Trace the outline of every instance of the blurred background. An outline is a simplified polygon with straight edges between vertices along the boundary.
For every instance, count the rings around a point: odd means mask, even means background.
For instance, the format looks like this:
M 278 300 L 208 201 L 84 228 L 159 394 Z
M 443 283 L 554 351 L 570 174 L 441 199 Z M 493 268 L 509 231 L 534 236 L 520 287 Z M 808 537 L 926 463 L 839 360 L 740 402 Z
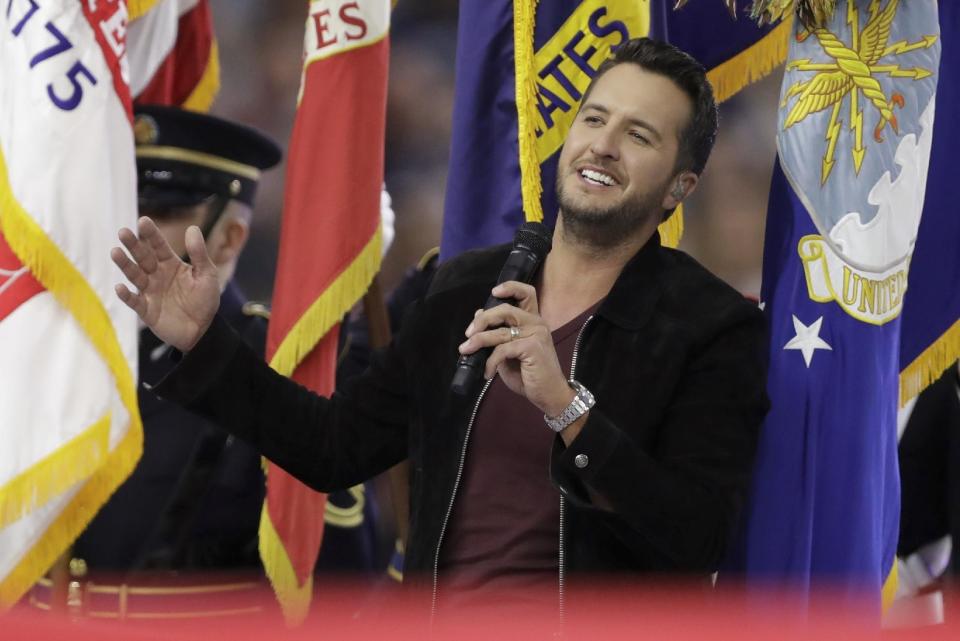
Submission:
M 439 244 L 451 127 L 458 0 L 400 0 L 393 12 L 386 140 L 386 182 L 396 214 L 396 238 L 385 260 L 380 277 L 386 295 L 396 286 L 405 269 L 416 262 L 425 251 Z M 779 71 L 721 106 L 721 126 L 718 141 L 697 192 L 686 202 L 684 235 L 681 247 L 744 294 L 758 296 L 768 187 L 774 158 L 775 107 L 780 85 Z M 293 122 L 301 68 L 301 53 L 307 6 L 302 0 L 210 0 L 221 54 L 221 89 L 211 112 L 258 127 L 270 134 L 286 148 Z M 238 268 L 237 278 L 248 297 L 267 302 L 271 298 L 282 208 L 284 165 L 267 173 L 261 181 L 252 237 Z

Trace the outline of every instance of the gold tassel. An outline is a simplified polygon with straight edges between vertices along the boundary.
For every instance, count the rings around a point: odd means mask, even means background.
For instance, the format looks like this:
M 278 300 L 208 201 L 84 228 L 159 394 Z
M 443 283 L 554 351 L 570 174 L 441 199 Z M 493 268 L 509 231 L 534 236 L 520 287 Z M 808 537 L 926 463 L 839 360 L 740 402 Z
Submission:
M 259 550 L 265 572 L 272 586 L 288 626 L 297 626 L 307 617 L 312 592 L 312 572 L 301 586 L 286 549 L 273 524 L 265 501 L 262 509 L 259 530 Z
M 665 247 L 674 248 L 678 248 L 684 230 L 683 211 L 683 207 L 680 203 L 669 218 L 658 226 L 658 230 L 661 240 L 661 245 Z
M 760 25 L 770 23 L 787 15 L 795 14 L 805 28 L 811 30 L 824 27 L 831 20 L 836 9 L 837 0 L 754 0 L 749 12 L 751 18 L 757 20 Z
M 108 452 L 111 414 L 107 414 L 103 417 L 48 455 L 0 487 L 0 529 L 4 528 L 60 495 L 79 482 L 89 477 L 103 461 Z
M 379 223 L 375 232 L 367 244 L 347 267 L 320 295 L 294 324 L 285 336 L 270 361 L 270 366 L 282 375 L 290 377 L 300 363 L 335 324 L 339 323 L 345 314 L 363 295 L 379 270 L 381 261 L 382 232 Z
M 152 9 L 160 0 L 127 0 L 128 18 L 128 22 L 140 18 Z
M 732 97 L 745 87 L 766 77 L 786 60 L 789 42 L 792 31 L 792 19 L 786 19 L 748 48 L 708 71 L 707 77 L 713 87 L 716 101 L 720 103 Z
M 906 367 L 900 372 L 900 403 L 901 407 L 911 399 L 917 396 L 928 386 L 937 380 L 948 367 L 960 358 L 960 320 L 957 320 L 948 330 L 929 346 Z
M 518 122 L 518 144 L 522 202 L 525 220 L 539 222 L 543 220 L 543 214 L 541 200 L 541 184 L 540 161 L 536 153 L 536 137 L 533 123 L 536 117 L 536 98 L 537 94 L 534 46 L 534 31 L 537 0 L 514 0 L 515 91 Z
M 218 48 L 215 38 L 211 43 L 211 47 L 207 64 L 201 77 L 189 96 L 182 105 L 184 109 L 201 112 L 209 111 L 218 93 L 220 86 L 220 72 Z
M 882 611 L 886 612 L 889 607 L 892 603 L 895 597 L 898 585 L 898 567 L 896 558 L 894 558 L 891 569 L 882 587 L 881 596 Z

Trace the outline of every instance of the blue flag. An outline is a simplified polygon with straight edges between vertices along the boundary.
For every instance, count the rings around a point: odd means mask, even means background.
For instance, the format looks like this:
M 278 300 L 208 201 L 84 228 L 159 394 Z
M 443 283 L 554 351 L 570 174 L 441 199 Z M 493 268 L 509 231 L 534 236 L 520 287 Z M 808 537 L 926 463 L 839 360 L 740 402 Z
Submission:
M 876 605 L 893 567 L 899 520 L 896 421 L 898 403 L 901 319 L 912 255 L 921 218 L 934 131 L 951 116 L 949 104 L 937 115 L 941 41 L 937 3 L 894 0 L 840 1 L 830 23 L 810 33 L 797 24 L 786 66 L 778 118 L 778 161 L 771 190 L 765 241 L 762 300 L 770 325 L 770 364 L 768 390 L 772 407 L 763 428 L 745 532 L 732 563 L 752 579 L 782 581 L 803 591 L 819 580 L 842 592 L 852 603 L 874 596 Z
M 443 259 L 468 249 L 509 241 L 522 221 L 543 219 L 552 226 L 557 212 L 554 186 L 558 153 L 589 81 L 610 51 L 625 40 L 646 35 L 676 42 L 708 68 L 720 101 L 779 66 L 786 54 L 788 26 L 761 29 L 749 20 L 732 21 L 720 2 L 696 2 L 674 13 L 666 0 L 540 0 L 463 0 L 460 4 L 452 143 L 441 246 Z M 666 245 L 679 242 L 682 216 L 674 215 L 660 231 Z

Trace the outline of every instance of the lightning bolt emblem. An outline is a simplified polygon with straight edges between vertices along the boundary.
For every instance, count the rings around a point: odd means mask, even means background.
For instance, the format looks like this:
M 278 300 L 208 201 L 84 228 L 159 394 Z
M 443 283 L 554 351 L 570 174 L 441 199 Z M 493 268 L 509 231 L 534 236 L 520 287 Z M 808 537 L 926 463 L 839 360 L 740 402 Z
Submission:
M 933 75 L 933 71 L 919 67 L 907 68 L 895 62 L 880 64 L 883 58 L 931 47 L 939 40 L 937 35 L 927 35 L 914 42 L 903 40 L 888 45 L 892 24 L 901 0 L 871 0 L 867 6 L 868 20 L 861 28 L 861 10 L 854 0 L 848 0 L 845 18 L 851 32 L 851 45 L 844 43 L 840 37 L 825 28 L 818 28 L 804 35 L 804 39 L 813 35 L 832 62 L 815 62 L 808 57 L 789 61 L 785 70 L 817 72 L 813 77 L 796 82 L 786 88 L 781 101 L 781 108 L 789 108 L 782 127 L 786 130 L 805 120 L 809 115 L 831 109 L 830 119 L 825 133 L 826 149 L 822 160 L 821 185 L 826 183 L 836 163 L 836 152 L 842 129 L 840 117 L 841 105 L 849 95 L 849 128 L 852 138 L 851 154 L 854 170 L 859 176 L 867 151 L 864 141 L 864 111 L 861 105 L 874 108 L 879 113 L 879 120 L 873 132 L 875 142 L 883 142 L 883 132 L 888 125 L 893 132 L 899 135 L 899 126 L 894 107 L 903 108 L 906 100 L 900 92 L 893 92 L 888 98 L 876 76 L 884 74 L 891 78 L 902 78 L 917 81 Z

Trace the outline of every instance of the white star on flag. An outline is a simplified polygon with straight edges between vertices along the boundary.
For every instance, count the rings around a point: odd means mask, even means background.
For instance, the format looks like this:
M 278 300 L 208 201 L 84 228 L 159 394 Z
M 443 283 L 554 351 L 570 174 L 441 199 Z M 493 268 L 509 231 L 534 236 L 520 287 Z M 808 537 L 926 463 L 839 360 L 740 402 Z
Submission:
M 785 350 L 792 349 L 801 351 L 807 368 L 809 368 L 815 350 L 819 349 L 832 350 L 831 346 L 818 336 L 824 317 L 820 317 L 810 325 L 806 326 L 793 314 L 792 318 L 796 335 L 782 348 Z

